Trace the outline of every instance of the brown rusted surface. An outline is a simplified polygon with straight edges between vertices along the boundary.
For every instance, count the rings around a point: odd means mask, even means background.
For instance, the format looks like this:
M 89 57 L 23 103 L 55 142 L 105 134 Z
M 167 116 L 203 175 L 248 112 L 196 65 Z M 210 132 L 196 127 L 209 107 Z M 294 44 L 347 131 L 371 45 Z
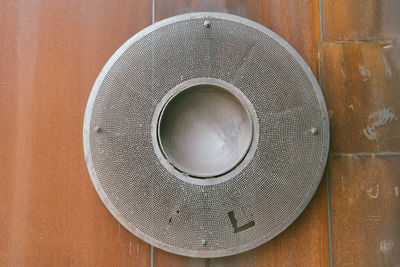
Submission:
M 154 266 L 173 267 L 179 267 L 183 266 L 192 267 L 206 267 L 210 266 L 210 259 L 186 257 L 174 254 L 155 248 L 154 249 L 154 254 L 153 258 L 154 262 Z
M 321 69 L 322 89 L 324 93 L 330 118 L 331 134 L 331 152 L 357 153 L 362 152 L 394 152 L 400 150 L 400 105 L 400 94 L 399 90 L 400 80 L 400 44 L 392 41 L 377 41 L 375 42 L 350 42 L 322 43 L 320 48 L 321 54 Z
M 351 157 L 347 156 L 334 156 L 329 159 L 329 174 L 331 199 L 333 266 L 396 266 L 400 261 L 400 184 L 399 178 L 400 168 L 400 158 L 396 156 L 390 156 L 386 157 L 376 156 Z
M 119 1 L 1 1 L 0 16 L 1 25 L 0 52 L 0 120 L 2 127 L 0 134 L 0 266 L 150 266 L 150 246 L 134 237 L 117 222 L 102 204 L 93 187 L 85 165 L 82 144 L 82 128 L 85 105 L 96 76 L 112 53 L 128 38 L 151 23 L 151 1 Z
M 400 34 L 400 22 L 399 18 L 400 10 L 400 1 L 395 0 L 322 0 L 322 17 L 324 41 L 359 40 L 377 40 L 398 38 Z
M 330 117 L 331 135 L 331 156 L 328 166 L 329 173 L 332 246 L 332 258 L 333 266 L 398 266 L 400 258 L 399 233 L 400 205 L 399 193 L 400 125 L 398 118 L 400 98 L 399 88 L 400 80 L 400 52 L 398 40 L 400 33 L 400 2 L 396 0 L 365 0 L 347 1 L 323 0 L 322 15 L 324 42 L 320 45 L 321 61 L 321 81 Z
M 266 244 L 248 252 L 234 256 L 216 259 L 194 259 L 170 254 L 155 248 L 154 253 L 154 266 L 292 266 L 329 266 L 329 245 L 326 185 L 324 177 L 319 189 L 311 202 L 304 212 L 288 229 Z M 215 1 L 195 0 L 187 1 L 155 0 L 155 20 L 159 21 L 168 17 L 188 12 L 199 12 L 203 11 L 214 12 L 225 12 L 245 17 L 255 21 L 271 29 L 288 41 L 302 56 L 310 66 L 314 73 L 318 78 L 318 44 L 320 36 L 319 9 L 318 1 L 292 1 L 284 2 L 275 0 L 267 1 Z

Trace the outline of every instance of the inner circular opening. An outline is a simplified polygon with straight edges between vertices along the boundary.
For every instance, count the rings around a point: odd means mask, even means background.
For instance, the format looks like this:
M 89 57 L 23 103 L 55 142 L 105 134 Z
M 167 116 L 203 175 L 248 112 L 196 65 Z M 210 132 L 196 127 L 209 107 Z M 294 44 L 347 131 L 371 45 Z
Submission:
M 201 84 L 186 88 L 173 96 L 167 101 L 160 115 L 158 123 L 158 141 L 164 155 L 177 170 L 192 176 L 202 178 L 219 176 L 229 171 L 239 164 L 245 156 L 250 146 L 253 134 L 251 117 L 243 102 L 235 95 L 225 88 L 211 84 Z

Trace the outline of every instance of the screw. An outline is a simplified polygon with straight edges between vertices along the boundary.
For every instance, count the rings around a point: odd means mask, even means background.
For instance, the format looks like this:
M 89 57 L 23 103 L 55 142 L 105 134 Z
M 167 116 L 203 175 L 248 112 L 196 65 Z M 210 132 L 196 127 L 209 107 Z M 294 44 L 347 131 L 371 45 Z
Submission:
M 202 239 L 204 240 L 201 240 L 201 244 L 204 245 L 206 244 L 206 240 Z
M 99 126 L 95 126 L 94 129 L 94 130 L 96 133 L 100 133 L 101 132 L 101 128 Z
M 206 28 L 210 28 L 211 24 L 210 21 L 206 20 L 205 22 L 204 20 L 203 26 Z
M 318 133 L 318 129 L 314 127 L 314 128 L 311 129 L 311 133 L 315 135 L 319 134 Z

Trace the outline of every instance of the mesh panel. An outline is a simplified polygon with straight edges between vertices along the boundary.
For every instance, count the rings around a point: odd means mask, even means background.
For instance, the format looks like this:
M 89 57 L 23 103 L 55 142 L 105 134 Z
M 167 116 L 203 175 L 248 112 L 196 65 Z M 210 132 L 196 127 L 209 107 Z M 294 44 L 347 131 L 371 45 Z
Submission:
M 323 114 L 312 83 L 300 63 L 281 45 L 265 33 L 244 24 L 224 19 L 208 18 L 212 25 L 209 29 L 202 26 L 205 19 L 197 18 L 171 23 L 153 31 L 133 43 L 116 61 L 108 71 L 98 90 L 91 115 L 90 128 L 101 125 L 102 133 L 90 132 L 90 149 L 93 166 L 102 189 L 120 215 L 146 235 L 172 247 L 198 251 L 222 251 L 245 245 L 269 235 L 273 236 L 285 228 L 295 215 L 295 211 L 320 180 L 321 160 L 326 142 Z M 205 186 L 188 183 L 177 178 L 163 167 L 154 152 L 151 136 L 151 124 L 155 108 L 166 93 L 181 82 L 198 77 L 213 77 L 229 82 L 241 90 L 255 107 L 259 121 L 259 136 L 258 147 L 253 158 L 244 170 L 234 178 L 220 184 Z M 321 133 L 313 136 L 309 130 L 315 126 Z M 236 230 L 232 218 L 237 221 Z M 242 225 L 250 226 L 243 230 Z

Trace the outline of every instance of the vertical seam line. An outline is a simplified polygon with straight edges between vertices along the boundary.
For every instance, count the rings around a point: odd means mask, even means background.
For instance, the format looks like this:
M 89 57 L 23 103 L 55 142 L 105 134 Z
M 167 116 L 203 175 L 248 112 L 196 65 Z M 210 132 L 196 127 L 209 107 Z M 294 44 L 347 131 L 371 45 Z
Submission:
M 329 177 L 329 173 L 328 168 L 326 172 L 327 191 L 327 197 L 328 215 L 328 222 L 329 240 L 329 247 L 330 261 L 330 265 L 331 267 L 333 266 L 332 247 L 332 236 L 331 223 L 330 204 L 330 194 Z
M 322 42 L 324 37 L 323 34 L 323 22 L 322 7 L 322 0 L 319 0 L 319 7 L 320 23 L 320 42 Z
M 152 0 L 152 24 L 156 23 L 155 22 L 155 0 Z
M 327 163 L 326 170 L 326 178 L 327 200 L 327 205 L 328 221 L 328 225 L 329 247 L 329 257 L 330 267 L 333 267 L 332 238 L 331 216 L 330 194 L 329 177 L 329 170 L 328 165 Z M 321 50 L 320 48 L 322 43 L 324 39 L 323 25 L 323 21 L 322 0 L 319 0 L 319 6 L 320 28 L 320 41 L 318 45 L 318 58 L 319 78 L 319 82 L 322 89 L 322 77 L 321 54 Z
M 151 259 L 150 263 L 151 267 L 155 266 L 154 265 L 154 259 L 153 261 L 154 255 L 154 248 L 152 244 L 151 247 Z

